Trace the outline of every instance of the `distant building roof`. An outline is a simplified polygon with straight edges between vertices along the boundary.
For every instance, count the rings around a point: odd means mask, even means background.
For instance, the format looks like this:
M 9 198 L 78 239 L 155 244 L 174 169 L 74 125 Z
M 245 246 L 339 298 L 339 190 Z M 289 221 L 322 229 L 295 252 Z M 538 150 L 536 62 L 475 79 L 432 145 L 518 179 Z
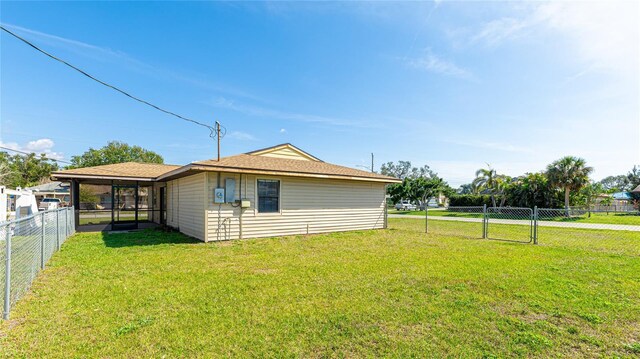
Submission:
M 35 192 L 46 193 L 54 193 L 69 194 L 69 187 L 68 183 L 65 183 L 57 181 L 52 181 L 54 182 L 50 182 L 35 186 L 26 188 L 26 189 L 31 190 Z
M 631 193 L 627 192 L 618 192 L 612 194 L 613 199 L 618 200 L 628 200 L 632 199 Z
M 640 193 L 640 185 L 638 185 L 635 189 L 630 192 L 632 193 Z

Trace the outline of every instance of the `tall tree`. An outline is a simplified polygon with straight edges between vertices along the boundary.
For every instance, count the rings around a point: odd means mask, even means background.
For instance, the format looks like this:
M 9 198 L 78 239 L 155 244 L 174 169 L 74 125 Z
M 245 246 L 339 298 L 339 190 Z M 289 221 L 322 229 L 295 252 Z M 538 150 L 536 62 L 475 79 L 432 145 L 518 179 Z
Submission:
M 57 164 L 43 154 L 37 155 L 34 153 L 27 155 L 17 154 L 12 156 L 4 152 L 0 152 L 0 184 L 11 188 L 20 187 L 26 187 L 39 184 L 44 179 L 48 179 L 51 173 L 59 168 Z
M 629 190 L 632 190 L 639 186 L 640 186 L 640 167 L 636 166 L 634 166 L 632 170 L 627 174 L 627 178 L 629 182 Z
M 630 191 L 632 188 L 629 176 L 627 175 L 619 175 L 617 176 L 609 176 L 603 179 L 599 182 L 602 186 L 604 191 L 611 192 Z
M 506 193 L 511 187 L 513 183 L 513 178 L 505 175 L 497 175 L 496 177 L 494 191 L 494 195 L 501 197 L 500 203 L 500 207 L 504 207 L 505 203 L 507 199 Z
M 578 191 L 583 187 L 589 183 L 589 176 L 592 172 L 593 168 L 586 165 L 586 161 L 584 159 L 572 156 L 566 156 L 549 164 L 546 171 L 547 177 L 551 185 L 564 191 L 564 204 L 567 215 L 569 214 L 570 198 L 570 191 Z
M 442 178 L 436 177 L 431 178 L 419 177 L 418 178 L 408 179 L 406 181 L 406 198 L 420 204 L 426 204 L 428 200 L 444 192 L 448 191 L 449 186 Z
M 497 207 L 496 199 L 495 196 L 498 182 L 497 181 L 498 176 L 495 169 L 493 169 L 489 164 L 488 168 L 484 169 L 483 168 L 479 169 L 475 172 L 476 177 L 472 183 L 472 185 L 480 191 L 485 190 L 490 194 L 493 206 L 493 207 Z
M 544 173 L 528 173 L 523 176 L 518 177 L 507 192 L 510 205 L 518 207 L 527 207 L 532 208 L 535 206 L 546 208 L 547 207 L 553 207 L 555 204 L 555 191 L 549 184 L 547 177 Z
M 587 207 L 588 212 L 588 216 L 591 217 L 591 207 L 595 202 L 598 196 L 604 192 L 603 188 L 601 184 L 597 182 L 590 182 L 580 189 L 580 194 L 583 198 L 584 202 Z
M 412 167 L 411 161 L 398 161 L 397 163 L 389 162 L 382 164 L 381 169 L 381 174 L 401 179 L 410 178 L 415 178 L 424 177 L 428 178 L 435 177 L 436 173 L 431 170 L 429 166 L 426 165 L 422 167 Z
M 474 193 L 474 186 L 470 183 L 468 184 L 464 184 L 459 187 L 457 191 L 458 194 L 470 194 Z
M 111 141 L 105 146 L 99 149 L 95 149 L 91 148 L 79 156 L 72 156 L 70 168 L 79 168 L 118 163 L 131 162 L 154 163 L 160 164 L 164 163 L 163 157 L 152 151 L 143 148 L 139 146 L 131 146 L 125 143 L 116 141 Z

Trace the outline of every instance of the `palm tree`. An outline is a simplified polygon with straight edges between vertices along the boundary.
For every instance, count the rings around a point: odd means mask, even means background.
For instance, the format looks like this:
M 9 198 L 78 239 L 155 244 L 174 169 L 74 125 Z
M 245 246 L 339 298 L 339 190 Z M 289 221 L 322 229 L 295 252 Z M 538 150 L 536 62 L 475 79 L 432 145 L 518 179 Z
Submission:
M 495 180 L 496 184 L 495 187 L 495 191 L 501 198 L 500 207 L 504 207 L 505 203 L 507 199 L 506 193 L 509 189 L 513 182 L 512 178 L 506 175 L 497 175 Z
M 487 169 L 478 169 L 476 172 L 476 177 L 473 181 L 472 184 L 476 189 L 480 190 L 485 189 L 490 192 L 491 197 L 492 201 L 493 207 L 496 207 L 495 191 L 497 184 L 497 174 L 495 168 L 494 170 L 489 164 Z
M 593 170 L 593 168 L 586 166 L 586 161 L 581 158 L 571 156 L 567 156 L 553 162 L 547 166 L 547 176 L 552 186 L 564 190 L 565 204 L 565 208 L 567 216 L 569 215 L 569 209 L 570 191 L 577 191 L 589 183 L 589 175 Z

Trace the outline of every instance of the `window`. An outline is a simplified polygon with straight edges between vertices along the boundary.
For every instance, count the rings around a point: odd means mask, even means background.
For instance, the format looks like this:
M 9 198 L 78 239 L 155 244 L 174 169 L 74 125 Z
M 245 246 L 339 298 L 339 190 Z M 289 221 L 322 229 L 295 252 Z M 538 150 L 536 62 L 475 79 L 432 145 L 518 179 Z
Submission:
M 275 213 L 279 212 L 279 197 L 280 181 L 276 180 L 257 180 L 258 194 L 258 213 Z

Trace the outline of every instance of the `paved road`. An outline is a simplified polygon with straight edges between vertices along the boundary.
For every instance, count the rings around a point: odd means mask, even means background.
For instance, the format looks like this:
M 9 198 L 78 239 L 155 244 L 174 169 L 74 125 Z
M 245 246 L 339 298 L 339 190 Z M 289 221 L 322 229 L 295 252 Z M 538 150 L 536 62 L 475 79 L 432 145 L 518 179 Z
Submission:
M 609 224 L 587 223 L 559 222 L 553 221 L 538 221 L 538 226 L 568 228 L 591 229 L 619 230 L 626 231 L 636 231 L 640 232 L 640 226 L 636 225 L 625 225 Z M 471 222 L 475 223 L 482 222 L 481 218 L 448 217 L 438 216 L 430 216 L 429 220 L 455 221 L 464 222 Z M 494 219 L 490 219 L 490 223 L 505 224 L 530 225 L 530 221 L 526 220 L 516 220 Z M 407 215 L 389 214 L 388 218 L 401 218 L 424 219 L 425 217 L 421 215 Z

